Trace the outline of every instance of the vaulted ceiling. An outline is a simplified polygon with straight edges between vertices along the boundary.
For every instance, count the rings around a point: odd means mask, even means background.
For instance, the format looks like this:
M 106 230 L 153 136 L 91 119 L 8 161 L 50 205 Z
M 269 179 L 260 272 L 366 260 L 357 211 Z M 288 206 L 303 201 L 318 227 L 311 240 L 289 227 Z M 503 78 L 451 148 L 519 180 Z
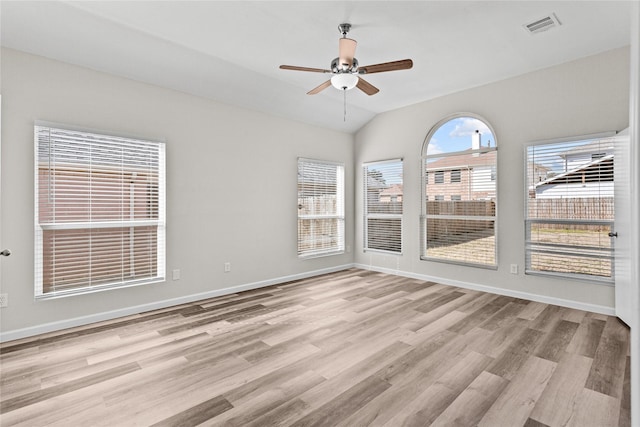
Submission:
M 311 1 L 1 1 L 1 45 L 86 67 L 319 126 L 354 133 L 377 114 L 451 93 L 544 68 L 629 44 L 630 1 L 356 1 L 350 2 Z M 326 69 L 338 53 L 339 24 L 345 22 L 353 24 L 349 37 L 358 40 L 356 57 L 362 66 L 412 57 L 415 66 L 410 70 L 373 74 L 365 78 L 381 90 L 371 97 L 356 89 L 346 92 L 347 121 L 343 121 L 344 93 L 331 87 L 311 97 L 305 93 L 329 78 L 326 74 L 298 72 L 278 69 L 280 63 Z M 523 26 L 554 14 L 562 25 L 537 34 L 530 34 Z

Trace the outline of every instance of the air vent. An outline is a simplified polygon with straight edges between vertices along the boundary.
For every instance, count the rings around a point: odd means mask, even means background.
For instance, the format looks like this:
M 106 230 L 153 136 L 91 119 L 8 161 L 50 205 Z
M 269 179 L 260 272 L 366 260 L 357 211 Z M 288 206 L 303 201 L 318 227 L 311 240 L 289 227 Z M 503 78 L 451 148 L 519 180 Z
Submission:
M 535 34 L 543 32 L 562 25 L 562 24 L 554 13 L 536 20 L 523 26 L 530 34 Z

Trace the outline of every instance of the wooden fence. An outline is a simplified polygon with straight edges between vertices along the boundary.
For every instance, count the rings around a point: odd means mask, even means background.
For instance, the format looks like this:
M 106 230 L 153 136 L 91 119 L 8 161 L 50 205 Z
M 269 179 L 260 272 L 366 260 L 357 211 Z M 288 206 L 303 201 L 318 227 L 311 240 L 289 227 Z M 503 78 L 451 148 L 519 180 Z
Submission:
M 494 217 L 496 212 L 495 201 L 427 201 L 427 213 L 430 217 L 427 220 L 427 241 L 434 241 L 448 238 L 446 236 L 455 235 L 461 236 L 468 235 L 470 239 L 479 232 L 493 229 L 495 221 L 491 220 L 477 219 L 473 217 Z M 462 216 L 467 217 L 464 219 L 437 218 L 439 215 L 445 216 Z
M 607 197 L 605 198 L 573 198 L 551 199 L 530 199 L 528 202 L 528 218 L 533 219 L 561 219 L 584 220 L 592 220 L 596 219 L 605 220 L 614 220 L 614 197 Z

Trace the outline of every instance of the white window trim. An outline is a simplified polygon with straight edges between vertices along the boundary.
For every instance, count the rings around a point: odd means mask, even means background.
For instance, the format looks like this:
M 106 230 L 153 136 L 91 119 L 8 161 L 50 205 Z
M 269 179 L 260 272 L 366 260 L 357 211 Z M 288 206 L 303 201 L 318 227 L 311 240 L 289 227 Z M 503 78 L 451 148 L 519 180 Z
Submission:
M 364 213 L 363 217 L 363 252 L 376 252 L 395 255 L 402 255 L 404 248 L 404 239 L 403 241 L 404 228 L 403 213 L 399 214 L 370 214 L 368 211 L 367 184 L 367 179 L 366 172 L 368 167 L 394 163 L 401 163 L 401 167 L 404 175 L 404 163 L 403 158 L 396 158 L 398 159 L 393 159 L 363 163 L 363 175 L 364 179 L 363 183 L 364 195 L 363 209 Z M 400 244 L 401 248 L 399 252 L 379 249 L 368 247 L 368 219 L 400 219 Z M 403 210 L 404 208 L 404 193 L 403 195 Z M 403 178 L 403 185 L 404 183 L 404 176 Z
M 498 255 L 499 257 L 498 244 L 499 240 L 498 215 L 499 184 L 497 178 L 498 173 L 496 160 L 495 186 L 496 204 L 495 215 L 491 217 L 476 217 L 480 220 L 486 220 L 491 219 L 494 223 L 494 264 L 477 263 L 452 260 L 429 256 L 426 252 L 427 244 L 427 219 L 431 217 L 426 211 L 426 204 L 429 195 L 426 194 L 425 190 L 428 184 L 428 176 L 432 176 L 433 172 L 426 173 L 425 158 L 432 156 L 427 154 L 429 142 L 438 129 L 448 122 L 457 118 L 469 117 L 482 121 L 490 130 L 495 139 L 493 147 L 482 147 L 475 153 L 486 153 L 492 151 L 498 151 L 497 137 L 495 131 L 490 123 L 483 117 L 474 113 L 466 112 L 461 112 L 447 116 L 436 123 L 429 131 L 422 145 L 421 158 L 421 188 L 420 243 L 420 259 L 426 261 L 430 261 L 442 263 L 466 266 L 492 270 L 497 270 L 499 264 Z M 434 156 L 442 157 L 455 156 L 461 154 L 458 152 L 451 153 L 442 153 Z M 448 169 L 461 169 L 458 167 L 452 167 Z M 445 218 L 439 215 L 439 218 Z
M 612 230 L 615 225 L 613 220 L 568 220 L 556 219 L 552 220 L 546 219 L 532 219 L 528 217 L 528 198 L 529 184 L 527 175 L 528 171 L 528 151 L 529 147 L 543 146 L 550 144 L 556 144 L 574 142 L 593 139 L 608 138 L 616 136 L 616 131 L 607 131 L 598 133 L 557 138 L 537 140 L 525 143 L 523 150 L 524 187 L 523 191 L 524 197 L 524 205 L 523 209 L 524 215 L 525 247 L 524 246 L 525 258 L 525 267 L 524 271 L 526 275 L 549 277 L 554 277 L 581 282 L 594 283 L 609 286 L 615 286 L 615 248 L 612 246 L 612 269 L 610 278 L 594 276 L 576 273 L 565 273 L 561 272 L 533 270 L 528 268 L 530 253 L 529 249 L 530 239 L 529 231 L 531 224 L 550 222 L 554 223 L 567 222 L 573 224 L 610 225 Z M 614 177 L 615 175 L 615 165 L 614 167 Z
M 297 161 L 297 169 L 299 169 L 301 162 L 335 166 L 337 168 L 336 181 L 336 214 L 300 214 L 298 209 L 297 220 L 318 219 L 335 219 L 337 223 L 339 237 L 337 243 L 337 247 L 324 250 L 300 251 L 299 243 L 300 237 L 300 230 L 296 233 L 298 240 L 297 244 L 298 252 L 298 258 L 302 259 L 306 259 L 337 255 L 345 253 L 345 167 L 344 163 L 300 157 Z
M 34 268 L 34 299 L 50 299 L 91 293 L 161 282 L 165 281 L 166 249 L 166 174 L 165 141 L 120 134 L 105 131 L 43 121 L 34 121 L 34 128 Z M 158 204 L 158 218 L 153 220 L 109 221 L 56 223 L 39 223 L 39 193 L 38 189 L 39 175 L 39 148 L 37 128 L 48 128 L 71 132 L 78 132 L 112 138 L 121 138 L 157 144 L 159 151 L 158 166 L 159 176 L 157 192 Z M 43 230 L 57 230 L 138 227 L 147 227 L 149 226 L 157 226 L 157 238 L 156 273 L 154 277 L 107 283 L 51 292 L 45 294 L 43 288 Z

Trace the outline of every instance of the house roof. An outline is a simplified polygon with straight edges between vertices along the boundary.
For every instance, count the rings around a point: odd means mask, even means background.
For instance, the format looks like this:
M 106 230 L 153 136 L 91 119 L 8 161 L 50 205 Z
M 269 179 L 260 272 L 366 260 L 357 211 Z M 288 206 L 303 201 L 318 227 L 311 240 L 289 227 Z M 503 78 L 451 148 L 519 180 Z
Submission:
M 588 181 L 603 181 L 607 180 L 611 181 L 613 178 L 613 163 L 614 155 L 612 154 L 597 159 L 561 174 L 557 175 L 535 184 L 535 188 L 552 184 L 560 184 L 581 181 L 583 176 L 586 176 Z
M 442 157 L 437 160 L 428 163 L 427 171 L 459 169 L 464 169 L 479 166 L 486 166 L 495 164 L 497 153 L 495 150 L 486 152 L 474 153 L 472 149 L 464 150 L 460 155 L 455 155 Z
M 613 143 L 614 143 L 613 139 L 607 139 L 605 140 L 598 140 L 587 144 L 581 145 L 559 153 L 559 156 L 565 158 L 569 155 L 584 154 L 589 154 L 602 153 L 607 151 L 611 152 L 614 148 Z
M 391 185 L 380 192 L 380 195 L 387 195 L 391 196 L 398 195 L 402 195 L 403 193 L 403 185 L 401 184 L 393 184 Z

